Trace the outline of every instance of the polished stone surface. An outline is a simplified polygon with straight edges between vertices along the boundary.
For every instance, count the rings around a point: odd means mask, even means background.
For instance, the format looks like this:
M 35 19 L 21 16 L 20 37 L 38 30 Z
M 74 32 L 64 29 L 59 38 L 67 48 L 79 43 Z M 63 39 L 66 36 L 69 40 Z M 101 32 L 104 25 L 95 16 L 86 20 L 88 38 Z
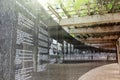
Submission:
M 112 64 L 106 65 L 99 67 L 98 67 L 88 72 L 81 77 L 80 76 L 79 80 L 120 80 L 120 78 L 119 67 L 117 63 Z
M 14 80 L 14 67 L 15 51 L 15 43 L 16 39 L 15 34 L 16 36 L 15 31 L 15 24 L 16 26 L 15 22 L 16 23 L 14 11 L 15 11 L 15 0 L 0 0 L 0 80 Z

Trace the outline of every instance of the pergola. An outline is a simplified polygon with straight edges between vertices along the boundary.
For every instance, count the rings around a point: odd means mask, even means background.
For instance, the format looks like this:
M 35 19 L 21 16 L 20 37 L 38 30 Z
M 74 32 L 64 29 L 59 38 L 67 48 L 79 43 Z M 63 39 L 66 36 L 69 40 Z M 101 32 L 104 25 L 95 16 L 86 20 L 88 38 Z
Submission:
M 57 22 L 69 33 L 75 38 L 80 41 L 90 46 L 93 46 L 99 48 L 114 50 L 116 50 L 116 42 L 118 39 L 120 35 L 120 17 L 119 19 L 120 13 L 120 1 L 118 0 L 52 0 L 54 1 L 50 1 L 47 3 L 48 5 L 46 8 L 46 9 Z

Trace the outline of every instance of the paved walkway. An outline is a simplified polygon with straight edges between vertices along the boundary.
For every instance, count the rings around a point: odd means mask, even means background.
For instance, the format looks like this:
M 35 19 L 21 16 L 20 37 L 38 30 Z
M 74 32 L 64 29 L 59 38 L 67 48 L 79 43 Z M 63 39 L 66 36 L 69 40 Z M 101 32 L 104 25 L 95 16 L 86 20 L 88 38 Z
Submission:
M 85 73 L 84 75 L 79 78 L 79 80 L 120 80 L 120 78 L 119 67 L 117 63 L 115 63 L 113 64 L 105 65 L 94 69 L 89 71 L 90 72 Z
M 93 69 L 99 66 L 105 65 L 108 63 L 106 62 L 91 62 L 93 63 L 88 63 L 74 64 L 49 64 L 47 68 L 47 70 L 41 72 L 33 73 L 33 80 L 78 80 L 80 76 L 81 76 L 92 69 Z M 90 78 L 89 80 L 91 80 Z

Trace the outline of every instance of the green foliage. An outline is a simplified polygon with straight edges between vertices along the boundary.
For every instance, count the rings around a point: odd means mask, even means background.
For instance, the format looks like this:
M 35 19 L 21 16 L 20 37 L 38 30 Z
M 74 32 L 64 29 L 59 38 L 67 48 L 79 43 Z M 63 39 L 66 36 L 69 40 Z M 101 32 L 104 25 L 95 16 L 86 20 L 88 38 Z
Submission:
M 74 8 L 77 12 L 79 10 L 81 5 L 84 4 L 88 3 L 90 1 L 88 0 L 76 0 L 74 4 Z
M 107 5 L 107 9 L 110 10 L 111 10 L 115 1 L 116 0 L 111 0 L 113 1 L 108 4 Z
M 71 6 L 73 5 L 73 0 L 68 0 L 65 6 L 66 10 L 71 10 Z
M 71 34 L 72 37 L 75 37 L 75 34 Z
M 109 10 L 110 9 L 112 8 L 112 4 L 108 4 L 107 6 Z
M 90 15 L 99 14 L 105 14 L 109 12 L 111 12 L 112 8 L 114 7 L 115 1 L 116 0 L 54 0 L 56 5 L 58 5 L 63 4 L 66 10 L 68 11 L 72 11 L 74 12 L 69 12 L 69 13 L 71 16 L 75 14 L 80 14 L 80 16 L 84 16 L 88 15 L 88 9 L 90 12 L 89 11 Z M 120 9 L 120 6 L 116 6 L 116 9 Z M 61 14 L 59 14 L 63 16 L 65 14 L 63 13 Z M 89 9 L 90 7 L 90 11 Z M 91 5 L 88 5 L 89 4 Z
M 116 0 L 113 0 L 109 3 L 108 3 L 106 7 L 107 11 L 109 11 L 113 8 L 115 1 Z
M 59 4 L 63 1 L 59 0 L 54 0 L 54 2 L 57 4 Z

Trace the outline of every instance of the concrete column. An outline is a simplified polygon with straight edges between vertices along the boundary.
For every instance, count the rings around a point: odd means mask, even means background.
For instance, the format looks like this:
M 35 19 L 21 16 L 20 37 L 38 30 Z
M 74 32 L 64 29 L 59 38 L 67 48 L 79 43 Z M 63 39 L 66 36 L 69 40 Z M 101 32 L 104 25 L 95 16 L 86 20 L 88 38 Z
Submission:
M 64 47 L 64 41 L 62 41 L 62 52 L 63 62 L 64 60 L 64 55 L 65 57 L 64 49 L 65 45 Z
M 118 57 L 117 61 L 118 59 L 119 69 L 120 67 L 120 38 L 119 38 L 116 45 L 117 47 L 117 59 Z M 120 69 L 119 70 L 120 73 Z
M 118 47 L 118 41 L 116 41 L 116 51 L 117 49 L 116 54 L 116 61 L 118 64 L 118 52 L 119 54 Z
M 15 9 L 15 0 L 0 0 L 0 80 L 15 80 L 15 56 L 16 46 L 15 48 L 16 42 L 15 44 L 16 40 L 16 30 L 15 25 L 16 27 L 15 22 L 16 24 Z

